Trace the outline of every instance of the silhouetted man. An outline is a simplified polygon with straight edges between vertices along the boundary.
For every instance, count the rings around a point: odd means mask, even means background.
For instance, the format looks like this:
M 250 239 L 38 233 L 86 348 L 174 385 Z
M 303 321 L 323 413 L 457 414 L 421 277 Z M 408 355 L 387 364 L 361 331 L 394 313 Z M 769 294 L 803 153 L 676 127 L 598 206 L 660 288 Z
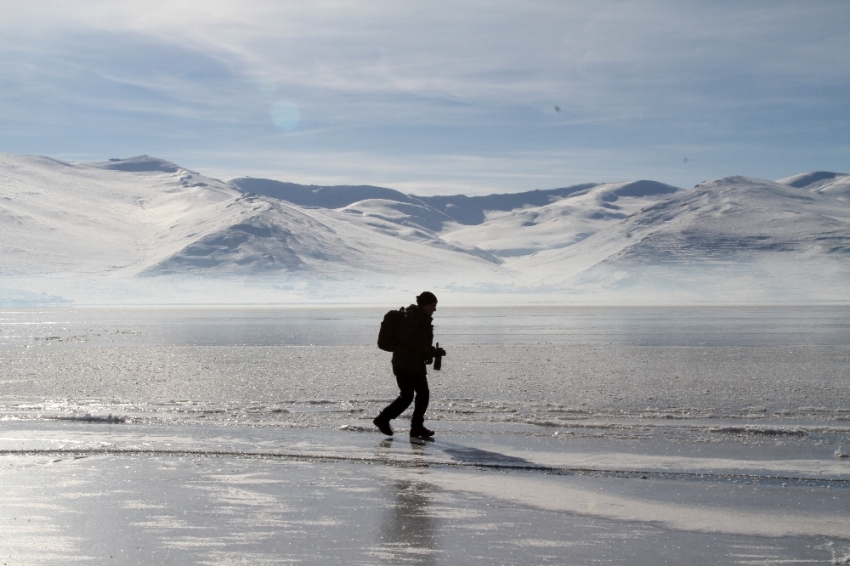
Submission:
M 426 373 L 426 365 L 431 363 L 435 355 L 445 355 L 444 351 L 433 348 L 433 334 L 432 317 L 437 307 L 437 297 L 432 293 L 427 291 L 416 297 L 417 305 L 411 305 L 405 309 L 405 316 L 400 326 L 397 345 L 393 352 L 392 363 L 393 371 L 401 394 L 372 421 L 384 434 L 392 436 L 393 432 L 389 422 L 403 413 L 415 399 L 410 432 L 410 437 L 429 438 L 433 436 L 434 432 L 424 427 L 424 417 L 429 401 L 429 391 Z

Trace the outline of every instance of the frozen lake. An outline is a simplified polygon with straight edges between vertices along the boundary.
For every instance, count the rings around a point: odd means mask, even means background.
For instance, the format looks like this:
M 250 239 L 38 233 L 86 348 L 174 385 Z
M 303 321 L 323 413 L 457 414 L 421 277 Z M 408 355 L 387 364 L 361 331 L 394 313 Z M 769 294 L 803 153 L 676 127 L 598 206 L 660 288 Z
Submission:
M 850 451 L 850 307 L 441 309 L 435 314 L 436 339 L 449 351 L 441 372 L 430 372 L 432 399 L 426 422 L 439 432 L 434 443 L 409 442 L 403 415 L 392 441 L 375 432 L 370 419 L 397 394 L 387 355 L 374 346 L 383 309 L 305 308 L 44 309 L 0 311 L 0 495 L 4 536 L 0 552 L 9 564 L 64 564 L 72 558 L 83 562 L 200 564 L 215 563 L 482 564 L 841 563 L 850 556 L 850 463 L 840 455 Z
M 440 306 L 435 318 L 436 335 L 448 345 L 507 344 L 682 346 L 850 345 L 850 307 L 844 306 L 619 308 L 589 307 L 453 308 Z M 403 305 L 391 305 L 384 309 L 354 308 L 243 308 L 102 308 L 0 309 L 0 347 L 21 347 L 52 344 L 118 346 L 156 345 L 229 346 L 374 346 L 379 322 L 385 311 Z

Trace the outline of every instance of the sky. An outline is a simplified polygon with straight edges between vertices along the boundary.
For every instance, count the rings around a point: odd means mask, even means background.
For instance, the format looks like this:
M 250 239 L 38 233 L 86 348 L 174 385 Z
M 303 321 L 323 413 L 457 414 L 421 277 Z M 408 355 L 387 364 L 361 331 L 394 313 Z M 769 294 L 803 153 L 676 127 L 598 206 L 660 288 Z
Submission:
M 148 153 L 221 180 L 250 175 L 300 183 L 381 185 L 421 195 L 515 192 L 584 183 L 650 179 L 684 187 L 734 174 L 776 179 L 811 170 L 850 172 L 850 1 L 699 1 L 357 1 L 80 1 L 0 0 L 0 151 L 88 162 Z

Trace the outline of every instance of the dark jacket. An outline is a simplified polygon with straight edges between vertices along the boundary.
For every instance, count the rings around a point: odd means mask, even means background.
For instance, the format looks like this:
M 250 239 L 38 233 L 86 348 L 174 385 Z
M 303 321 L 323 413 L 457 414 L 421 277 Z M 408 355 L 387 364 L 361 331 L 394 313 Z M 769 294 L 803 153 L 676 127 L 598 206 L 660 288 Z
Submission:
M 414 372 L 418 374 L 426 374 L 426 363 L 430 363 L 432 356 L 433 329 L 431 316 L 427 315 L 418 305 L 411 305 L 406 309 L 406 314 L 399 331 L 398 346 L 393 353 L 392 362 L 394 368 Z

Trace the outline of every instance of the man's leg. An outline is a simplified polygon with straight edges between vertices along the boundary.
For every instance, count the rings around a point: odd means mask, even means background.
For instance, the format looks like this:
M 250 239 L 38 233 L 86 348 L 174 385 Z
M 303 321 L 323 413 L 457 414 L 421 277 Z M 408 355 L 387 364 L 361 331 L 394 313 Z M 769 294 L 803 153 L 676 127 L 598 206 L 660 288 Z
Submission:
M 399 396 L 379 414 L 373 422 L 378 426 L 381 431 L 389 435 L 393 434 L 389 425 L 389 421 L 396 418 L 408 408 L 414 399 L 414 374 L 400 370 L 393 369 L 400 391 Z
M 421 375 L 416 375 L 413 381 L 413 388 L 415 392 L 415 401 L 414 410 L 411 421 L 411 430 L 423 428 L 424 418 L 429 402 L 430 394 L 426 374 Z

